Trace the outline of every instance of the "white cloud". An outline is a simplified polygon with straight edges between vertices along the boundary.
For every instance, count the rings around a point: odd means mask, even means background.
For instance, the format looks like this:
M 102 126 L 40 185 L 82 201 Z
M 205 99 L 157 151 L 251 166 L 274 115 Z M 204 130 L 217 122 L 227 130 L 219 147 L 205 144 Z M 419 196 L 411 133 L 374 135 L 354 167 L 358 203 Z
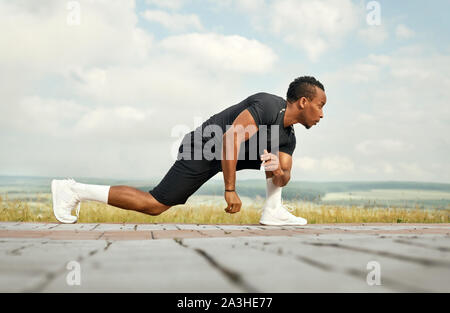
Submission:
M 426 181 L 432 177 L 433 175 L 428 171 L 423 168 L 416 162 L 404 162 L 398 164 L 399 169 L 402 173 L 402 176 L 409 180 L 415 180 Z
M 270 70 L 276 61 L 277 57 L 270 47 L 263 44 L 256 40 L 251 40 L 241 36 L 236 35 L 228 36 L 211 33 L 203 34 L 199 33 L 188 34 L 168 37 L 161 42 L 160 46 L 169 52 L 186 57 L 195 62 L 200 66 L 206 66 L 213 69 L 218 69 L 236 72 L 246 72 L 261 73 Z
M 389 139 L 383 139 L 381 140 L 366 140 L 357 144 L 355 150 L 360 153 L 366 155 L 375 155 L 380 154 L 385 155 L 391 153 L 404 153 L 412 150 L 415 147 L 410 143 L 406 143 L 399 140 Z
M 355 121 L 358 123 L 373 123 L 375 119 L 375 116 L 370 114 L 364 113 L 357 113 L 356 116 Z
M 376 167 L 367 165 L 361 165 L 360 167 L 360 171 L 364 173 L 364 175 L 368 175 L 372 176 L 377 174 L 378 173 L 378 169 Z
M 245 11 L 255 11 L 260 10 L 266 6 L 266 1 L 264 0 L 239 0 L 234 3 L 239 7 L 237 8 L 239 8 Z
M 160 24 L 166 28 L 172 31 L 176 31 L 181 32 L 189 29 L 200 30 L 204 29 L 198 16 L 194 14 L 188 14 L 168 13 L 164 11 L 158 10 L 147 10 L 141 14 L 145 19 L 151 22 L 156 22 Z
M 349 173 L 353 172 L 355 169 L 355 165 L 352 160 L 344 156 L 334 155 L 315 159 L 310 157 L 303 157 L 295 158 L 293 161 L 294 166 L 302 171 L 316 172 L 321 174 L 325 172 L 331 176 Z
M 192 61 L 189 56 L 171 55 L 167 52 L 162 51 L 162 55 L 156 55 L 140 67 L 128 66 L 122 66 L 103 68 L 92 68 L 88 69 L 74 68 L 69 71 L 65 75 L 73 88 L 80 96 L 87 97 L 98 103 L 104 103 L 121 106 L 131 104 L 145 108 L 150 107 L 163 111 L 169 108 L 173 108 L 172 113 L 174 119 L 182 118 L 188 111 L 192 114 L 207 113 L 209 109 L 222 105 L 237 95 L 227 92 L 231 86 L 238 94 L 239 90 L 237 74 L 227 72 L 223 69 L 211 73 L 208 67 L 204 63 L 201 68 L 197 63 Z M 211 99 L 215 98 L 222 99 L 211 104 Z M 214 75 L 219 75 L 220 79 Z
M 446 134 L 450 133 L 450 108 L 446 102 L 450 95 L 450 80 L 447 76 L 450 71 L 450 56 L 427 47 L 411 46 L 395 50 L 387 54 L 372 54 L 338 70 L 322 76 L 322 80 L 327 88 L 329 99 L 327 121 L 320 126 L 328 140 L 333 143 L 330 150 L 325 150 L 321 153 L 329 153 L 336 149 L 342 155 L 348 156 L 352 152 L 358 152 L 358 159 L 351 157 L 359 169 L 365 166 L 375 167 L 379 170 L 372 177 L 379 179 L 407 179 L 423 180 L 419 173 L 428 173 L 429 180 L 448 181 L 449 177 L 445 172 L 430 167 L 430 164 L 444 164 L 448 158 L 449 146 Z M 416 164 L 418 169 L 411 165 L 409 170 L 400 164 Z M 336 136 L 331 133 L 337 128 L 339 129 Z
M 333 177 L 338 177 L 342 180 L 392 180 L 435 181 L 439 172 L 447 168 L 449 166 L 437 163 L 423 165 L 415 161 L 392 161 L 388 158 L 384 160 L 375 159 L 368 164 L 367 161 L 356 159 L 354 160 L 348 157 L 341 155 L 335 155 L 321 158 L 303 157 L 298 157 L 293 159 L 293 172 L 298 174 L 294 177 L 301 177 L 302 180 L 328 180 Z
M 322 158 L 321 163 L 321 167 L 325 170 L 331 175 L 338 175 L 353 172 L 355 168 L 355 166 L 352 160 L 346 157 L 342 156 L 329 156 L 331 157 L 326 157 Z
M 316 169 L 319 163 L 316 159 L 308 157 L 298 157 L 293 160 L 294 166 L 295 167 L 299 168 L 299 169 L 307 171 Z
M 38 96 L 28 96 L 23 98 L 14 106 L 2 110 L 0 117 L 2 128 L 6 129 L 11 133 L 19 133 L 28 137 L 43 136 L 66 138 L 72 142 L 91 140 L 98 141 L 107 139 L 116 141 L 127 142 L 141 141 L 149 137 L 149 133 L 157 131 L 157 127 L 162 125 L 154 121 L 154 113 L 151 108 L 139 109 L 128 106 L 102 107 L 93 108 L 79 103 L 73 100 L 49 98 L 45 98 Z
M 170 137 L 172 128 L 182 123 L 193 129 L 193 117 L 201 115 L 205 119 L 248 95 L 242 82 L 242 73 L 259 73 L 269 70 L 277 58 L 270 48 L 257 41 L 240 36 L 228 36 L 212 34 L 191 34 L 184 37 L 168 37 L 166 41 L 155 42 L 152 35 L 137 26 L 138 19 L 133 0 L 99 1 L 81 2 L 81 24 L 77 26 L 66 25 L 67 9 L 64 2 L 50 0 L 45 2 L 0 2 L 0 46 L 9 48 L 0 50 L 0 93 L 2 97 L 0 104 L 0 139 L 2 144 L 8 143 L 11 154 L 0 156 L 0 173 L 16 173 L 73 175 L 73 173 L 90 176 L 153 177 L 164 175 L 172 161 L 168 156 L 174 138 Z M 186 50 L 176 43 L 177 38 L 185 45 L 185 40 L 193 40 Z
M 146 0 L 146 3 L 152 5 L 163 8 L 171 9 L 176 10 L 182 8 L 186 0 Z
M 110 1 L 106 4 L 102 1 L 86 1 L 81 4 L 81 25 L 69 26 L 66 22 L 66 17 L 69 12 L 64 1 L 50 0 L 41 2 L 37 6 L 33 1 L 27 2 L 0 2 L 0 29 L 4 30 L 0 38 L 0 46 L 9 48 L 0 50 L 0 66 L 7 65 L 22 66 L 28 70 L 32 69 L 49 72 L 53 72 L 73 64 L 88 66 L 94 64 L 104 64 L 137 63 L 143 61 L 147 56 L 152 44 L 152 37 L 137 26 L 137 18 L 134 12 L 134 0 L 118 0 Z M 36 11 L 43 13 L 37 15 Z
M 350 81 L 354 83 L 368 82 L 375 77 L 379 76 L 381 71 L 380 72 L 381 67 L 375 64 L 372 64 L 368 62 L 363 62 L 354 64 L 344 72 L 345 77 Z M 343 74 L 342 72 L 339 74 Z
M 415 32 L 406 26 L 402 24 L 398 24 L 396 28 L 395 33 L 397 37 L 397 38 L 404 39 L 409 39 L 415 36 Z
M 395 171 L 394 167 L 390 164 L 388 163 L 384 163 L 382 166 L 382 171 L 386 174 L 393 174 Z
M 363 7 L 354 4 L 349 0 L 282 0 L 266 2 L 253 0 L 241 3 L 241 1 L 234 2 L 238 8 L 250 14 L 254 27 L 259 30 L 264 32 L 268 31 L 280 37 L 288 44 L 305 52 L 310 60 L 317 61 L 322 54 L 329 48 L 336 47 L 340 45 L 341 40 L 351 33 L 358 25 Z
M 39 135 L 60 136 L 64 135 L 68 124 L 72 124 L 87 111 L 87 108 L 72 100 L 64 99 L 44 98 L 37 96 L 25 96 L 13 105 L 1 107 L 0 121 L 1 127 L 11 133 L 16 132 L 29 135 Z
M 73 127 L 73 132 L 78 135 L 82 135 L 95 136 L 96 140 L 107 137 L 117 139 L 118 137 L 122 137 L 126 140 L 130 141 L 135 137 L 142 139 L 139 133 L 149 129 L 148 125 L 154 117 L 152 109 L 139 109 L 128 106 L 118 106 L 113 108 L 102 107 L 91 109 L 82 116 Z
M 389 36 L 387 29 L 383 25 L 381 26 L 369 26 L 358 31 L 358 35 L 359 37 L 363 42 L 369 46 L 376 46 L 381 44 L 384 43 Z

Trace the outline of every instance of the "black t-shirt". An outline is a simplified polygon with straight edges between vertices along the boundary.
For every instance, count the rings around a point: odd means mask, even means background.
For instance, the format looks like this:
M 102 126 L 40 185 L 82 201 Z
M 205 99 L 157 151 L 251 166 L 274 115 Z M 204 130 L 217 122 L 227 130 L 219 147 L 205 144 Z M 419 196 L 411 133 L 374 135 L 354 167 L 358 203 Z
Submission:
M 296 139 L 293 126 L 284 127 L 284 116 L 287 103 L 283 98 L 267 93 L 257 93 L 247 98 L 241 102 L 226 109 L 212 116 L 195 130 L 185 136 L 183 140 L 183 144 L 191 143 L 191 152 L 190 157 L 193 159 L 203 159 L 210 160 L 221 169 L 220 153 L 222 144 L 222 136 L 233 123 L 239 114 L 247 108 L 251 114 L 258 128 L 258 132 L 248 140 L 241 144 L 237 165 L 237 170 L 246 168 L 251 169 L 260 169 L 261 162 L 260 156 L 265 148 L 272 153 L 279 151 L 292 155 L 296 146 Z M 184 151 L 180 146 L 178 158 L 186 157 L 186 152 L 183 157 L 179 154 Z M 216 147 L 220 149 L 216 151 Z

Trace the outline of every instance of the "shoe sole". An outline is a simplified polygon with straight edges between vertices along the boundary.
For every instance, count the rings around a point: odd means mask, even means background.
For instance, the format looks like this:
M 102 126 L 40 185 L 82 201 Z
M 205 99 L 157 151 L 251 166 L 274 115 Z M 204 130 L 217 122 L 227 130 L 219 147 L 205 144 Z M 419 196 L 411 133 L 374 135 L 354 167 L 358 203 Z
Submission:
M 303 226 L 307 225 L 307 220 L 306 223 L 301 223 L 277 222 L 271 221 L 266 222 L 262 219 L 261 218 L 259 222 L 261 225 L 270 226 Z M 266 218 L 268 217 L 266 216 L 265 216 Z M 277 220 L 276 218 L 275 220 Z M 270 215 L 269 216 L 270 218 Z
M 274 222 L 269 223 L 261 222 L 262 221 L 258 222 L 262 225 L 267 226 L 304 226 L 308 224 L 306 223 L 302 224 L 298 223 L 272 223 Z

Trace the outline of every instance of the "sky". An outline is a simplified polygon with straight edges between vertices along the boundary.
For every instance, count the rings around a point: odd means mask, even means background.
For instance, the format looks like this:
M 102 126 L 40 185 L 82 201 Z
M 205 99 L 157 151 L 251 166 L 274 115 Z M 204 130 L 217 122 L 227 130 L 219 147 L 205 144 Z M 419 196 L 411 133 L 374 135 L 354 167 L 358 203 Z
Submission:
M 161 179 L 175 160 L 175 153 L 182 136 L 211 116 L 257 92 L 266 92 L 285 97 L 289 83 L 298 76 L 312 75 L 324 83 L 327 99 L 322 122 L 308 130 L 301 124 L 294 125 L 298 144 L 293 155 L 292 180 L 315 181 L 417 181 L 450 183 L 450 23 L 447 15 L 450 10 L 450 2 L 438 0 L 431 2 L 412 0 L 383 1 L 321 0 L 93 0 L 66 1 L 55 0 L 0 0 L 0 175 L 115 178 L 120 179 Z M 237 172 L 237 179 L 265 178 L 263 171 L 249 170 Z M 223 180 L 221 172 L 212 179 Z

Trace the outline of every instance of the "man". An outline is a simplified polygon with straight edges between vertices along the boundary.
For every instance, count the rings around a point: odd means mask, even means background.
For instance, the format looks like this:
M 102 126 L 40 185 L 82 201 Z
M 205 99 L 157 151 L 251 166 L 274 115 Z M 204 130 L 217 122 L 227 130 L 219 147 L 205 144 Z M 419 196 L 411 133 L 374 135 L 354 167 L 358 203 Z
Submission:
M 323 85 L 313 77 L 303 76 L 295 79 L 289 86 L 287 93 L 287 101 L 280 97 L 265 93 L 255 94 L 211 117 L 195 130 L 185 136 L 179 150 L 178 158 L 163 179 L 153 190 L 146 192 L 127 186 L 110 186 L 90 185 L 78 183 L 71 179 L 52 181 L 53 208 L 55 216 L 61 223 L 76 223 L 80 207 L 80 202 L 90 200 L 102 202 L 122 209 L 133 210 L 151 215 L 158 215 L 175 205 L 182 204 L 211 177 L 222 171 L 224 179 L 224 195 L 227 205 L 226 212 L 232 214 L 240 211 L 242 204 L 236 190 L 236 171 L 244 169 L 259 169 L 264 166 L 266 178 L 266 200 L 263 207 L 260 223 L 264 225 L 305 225 L 307 221 L 288 212 L 282 204 L 281 194 L 282 188 L 289 182 L 292 163 L 292 155 L 296 145 L 296 140 L 293 125 L 300 122 L 307 130 L 317 124 L 323 116 L 323 107 L 327 101 Z M 252 151 L 259 151 L 258 156 L 251 155 Z M 76 216 L 72 216 L 71 211 L 76 208 Z

